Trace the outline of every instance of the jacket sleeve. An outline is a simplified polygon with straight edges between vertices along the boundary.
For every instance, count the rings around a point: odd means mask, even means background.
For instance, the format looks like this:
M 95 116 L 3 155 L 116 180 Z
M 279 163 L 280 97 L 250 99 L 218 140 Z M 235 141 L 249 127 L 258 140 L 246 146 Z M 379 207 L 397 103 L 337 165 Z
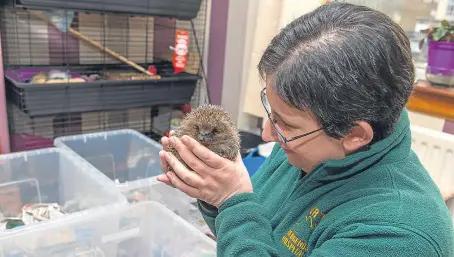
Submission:
M 452 250 L 452 243 L 447 242 L 449 246 L 445 246 L 441 247 L 427 235 L 422 232 L 411 229 L 407 229 L 403 227 L 376 225 L 357 224 L 351 225 L 347 232 L 336 233 L 331 239 L 324 242 L 312 251 L 309 257 L 347 256 L 367 256 L 371 257 L 380 256 L 410 257 L 415 256 L 433 256 L 441 257 L 454 256 Z
M 209 204 L 203 201 L 199 200 L 197 200 L 198 208 L 201 213 L 203 218 L 213 234 L 216 238 L 215 224 L 215 220 L 218 214 L 218 210 L 216 207 Z
M 246 193 L 237 195 L 229 199 L 220 207 L 218 216 L 215 221 L 215 225 L 217 233 L 217 256 L 278 256 L 277 245 L 273 237 L 273 231 L 269 220 L 265 215 L 264 210 L 257 197 L 255 193 Z

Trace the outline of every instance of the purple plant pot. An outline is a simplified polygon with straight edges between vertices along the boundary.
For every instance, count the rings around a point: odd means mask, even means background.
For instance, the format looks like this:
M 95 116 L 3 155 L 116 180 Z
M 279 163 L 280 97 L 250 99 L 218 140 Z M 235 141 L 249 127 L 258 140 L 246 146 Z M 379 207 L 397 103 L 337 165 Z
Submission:
M 453 86 L 454 84 L 454 42 L 440 42 L 429 40 L 428 58 L 427 73 L 427 79 L 432 82 L 438 84 L 443 84 Z

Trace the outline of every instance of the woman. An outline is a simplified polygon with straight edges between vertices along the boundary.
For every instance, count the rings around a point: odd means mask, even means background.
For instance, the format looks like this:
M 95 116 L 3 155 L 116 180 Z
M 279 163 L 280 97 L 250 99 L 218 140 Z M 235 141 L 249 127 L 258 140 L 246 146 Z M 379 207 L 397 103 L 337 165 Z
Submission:
M 189 137 L 162 139 L 164 149 L 171 143 L 193 171 L 188 170 L 173 156 L 165 151 L 161 153 L 162 168 L 172 165 L 174 171 L 160 176 L 159 180 L 199 199 L 199 207 L 207 223 L 216 235 L 218 256 L 454 256 L 453 224 L 448 210 L 439 191 L 411 148 L 409 121 L 404 107 L 413 88 L 414 74 L 409 41 L 401 28 L 384 14 L 365 7 L 348 4 L 335 3 L 323 6 L 293 21 L 273 39 L 262 56 L 258 69 L 266 85 L 260 96 L 269 117 L 262 134 L 263 140 L 278 142 L 271 155 L 251 180 L 239 156 L 234 162 L 224 159 L 209 151 Z

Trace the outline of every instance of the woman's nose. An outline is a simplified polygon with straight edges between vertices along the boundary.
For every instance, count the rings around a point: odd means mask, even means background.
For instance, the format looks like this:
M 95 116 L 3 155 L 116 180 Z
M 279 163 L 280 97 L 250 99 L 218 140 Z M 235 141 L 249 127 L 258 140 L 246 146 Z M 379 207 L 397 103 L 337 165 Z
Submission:
M 262 132 L 262 137 L 263 141 L 268 142 L 273 142 L 278 141 L 277 135 L 275 133 L 272 127 L 270 120 L 269 119 L 265 122 L 264 127 L 264 128 Z

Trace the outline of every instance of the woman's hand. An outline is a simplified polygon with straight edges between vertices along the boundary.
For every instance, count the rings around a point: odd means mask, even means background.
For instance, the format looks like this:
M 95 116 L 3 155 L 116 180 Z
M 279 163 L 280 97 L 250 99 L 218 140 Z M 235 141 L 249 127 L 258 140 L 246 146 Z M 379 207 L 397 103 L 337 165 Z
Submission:
M 160 151 L 159 155 L 160 157 L 160 162 L 162 171 L 166 171 L 168 166 L 167 162 L 165 159 L 164 155 L 165 151 L 167 151 L 170 144 L 170 138 L 165 136 L 161 138 L 161 143 L 163 147 L 163 151 Z M 163 175 L 161 175 L 156 178 L 159 180 L 159 181 L 164 183 L 167 184 L 167 185 L 175 188 L 175 187 L 170 181 L 167 176 Z M 172 129 L 169 133 L 169 136 L 173 136 L 174 135 L 174 131 Z
M 239 153 L 234 162 L 221 157 L 208 149 L 193 139 L 187 136 L 183 136 L 181 140 L 175 137 L 167 138 L 163 138 L 162 143 L 165 150 L 160 152 L 161 162 L 161 166 L 164 171 L 169 164 L 172 167 L 174 172 L 168 172 L 165 174 L 158 176 L 158 180 L 171 186 L 173 186 L 190 196 L 201 200 L 219 208 L 226 200 L 235 195 L 242 193 L 248 193 L 253 192 L 252 185 L 247 171 L 243 163 Z M 192 170 L 187 169 L 175 156 L 170 153 L 165 151 L 169 145 L 175 148 L 183 160 Z

